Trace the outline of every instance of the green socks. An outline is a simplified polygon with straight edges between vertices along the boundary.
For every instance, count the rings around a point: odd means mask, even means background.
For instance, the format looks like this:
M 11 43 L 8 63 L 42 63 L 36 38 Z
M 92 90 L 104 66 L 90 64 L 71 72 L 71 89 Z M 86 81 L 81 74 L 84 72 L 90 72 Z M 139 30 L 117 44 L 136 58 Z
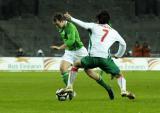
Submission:
M 103 87 L 108 91 L 110 88 L 111 90 L 111 87 L 105 83 L 101 77 L 99 78 L 101 79 L 97 80 L 97 83 L 101 85 Z
M 69 76 L 68 72 L 64 72 L 62 75 L 63 81 L 67 87 L 68 80 L 68 76 Z

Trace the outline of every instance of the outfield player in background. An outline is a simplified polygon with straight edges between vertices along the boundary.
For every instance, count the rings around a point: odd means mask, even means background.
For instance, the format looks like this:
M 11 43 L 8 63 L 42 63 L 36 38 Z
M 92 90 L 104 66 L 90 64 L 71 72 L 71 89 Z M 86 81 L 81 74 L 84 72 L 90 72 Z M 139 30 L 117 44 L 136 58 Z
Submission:
M 67 85 L 68 79 L 68 74 L 69 76 L 68 70 L 75 61 L 79 60 L 83 57 L 88 55 L 88 53 L 81 40 L 77 29 L 75 25 L 73 23 L 66 21 L 65 17 L 61 13 L 57 13 L 56 15 L 55 13 L 53 20 L 53 24 L 55 24 L 59 31 L 60 35 L 63 40 L 64 44 L 63 44 L 60 46 L 56 46 L 54 45 L 50 47 L 58 50 L 65 49 L 65 52 L 62 59 L 60 66 L 60 70 L 63 80 L 65 84 L 66 85 Z M 113 93 L 110 86 L 109 86 L 102 80 L 98 80 L 99 84 L 105 88 L 109 94 L 111 100 L 112 98 L 113 100 L 114 96 Z M 73 76 L 72 76 L 71 80 L 75 80 L 76 76 Z M 73 93 L 73 91 L 70 96 L 70 99 L 72 99 Z M 87 71 L 91 73 L 95 73 L 91 70 Z M 76 75 L 77 71 L 74 74 Z M 75 69 L 71 70 L 74 71 L 74 70 Z M 97 77 L 97 75 L 94 76 Z
M 129 93 L 126 89 L 126 80 L 120 70 L 114 62 L 111 57 L 109 51 L 110 47 L 116 42 L 119 42 L 119 47 L 118 52 L 113 56 L 117 58 L 122 57 L 125 52 L 126 48 L 126 44 L 124 40 L 119 34 L 118 32 L 111 27 L 109 25 L 110 17 L 107 11 L 106 10 L 102 10 L 96 17 L 97 21 L 97 23 L 87 23 L 74 18 L 69 14 L 67 13 L 63 15 L 69 20 L 90 31 L 91 33 L 90 39 L 88 53 L 89 51 L 89 56 L 84 57 L 80 60 L 76 61 L 73 68 L 80 68 L 80 67 L 84 68 L 90 77 L 96 80 L 95 75 L 96 73 L 89 72 L 89 68 L 90 69 L 98 67 L 100 68 L 107 73 L 110 73 L 112 77 L 113 78 L 117 78 L 117 82 L 121 90 L 121 96 L 123 97 L 127 97 L 130 99 L 134 99 L 135 97 L 135 95 L 130 92 Z M 74 81 L 70 80 L 68 82 L 67 88 L 64 89 L 65 92 L 72 92 L 73 90 L 72 86 L 73 82 Z M 72 78 L 73 75 L 74 77 L 74 72 L 70 72 L 72 73 L 70 78 Z

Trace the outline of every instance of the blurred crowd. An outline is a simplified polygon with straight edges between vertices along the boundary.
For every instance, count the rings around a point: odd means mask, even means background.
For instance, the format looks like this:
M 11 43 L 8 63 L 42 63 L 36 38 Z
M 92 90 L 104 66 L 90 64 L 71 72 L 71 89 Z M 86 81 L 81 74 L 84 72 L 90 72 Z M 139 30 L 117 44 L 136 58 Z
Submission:
M 126 54 L 127 57 L 150 57 L 151 55 L 151 49 L 148 43 L 147 42 L 143 42 L 141 45 L 138 41 L 136 41 L 132 49 L 133 50 L 128 51 Z
M 22 49 L 21 47 L 17 49 L 16 53 L 16 57 L 30 57 L 30 55 L 29 55 L 25 52 L 23 48 Z M 35 53 L 34 57 L 45 57 L 45 55 L 42 49 L 40 49 Z

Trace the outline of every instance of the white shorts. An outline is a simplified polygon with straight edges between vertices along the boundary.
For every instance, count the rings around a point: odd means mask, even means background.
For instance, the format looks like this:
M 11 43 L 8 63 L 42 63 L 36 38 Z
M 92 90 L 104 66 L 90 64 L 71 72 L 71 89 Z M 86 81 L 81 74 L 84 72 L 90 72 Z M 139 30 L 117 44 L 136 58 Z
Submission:
M 65 50 L 65 52 L 62 58 L 62 60 L 69 62 L 72 64 L 77 60 L 79 60 L 83 57 L 87 56 L 88 54 L 87 49 L 84 47 L 83 47 L 78 50 L 73 51 L 67 50 Z

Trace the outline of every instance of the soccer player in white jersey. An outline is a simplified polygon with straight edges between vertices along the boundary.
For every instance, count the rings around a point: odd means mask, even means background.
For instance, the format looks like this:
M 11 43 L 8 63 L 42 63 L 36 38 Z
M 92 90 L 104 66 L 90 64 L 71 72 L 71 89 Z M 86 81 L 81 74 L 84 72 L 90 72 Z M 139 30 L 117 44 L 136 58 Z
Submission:
M 126 88 L 126 80 L 120 70 L 114 62 L 110 56 L 109 50 L 113 43 L 118 42 L 119 42 L 119 47 L 118 52 L 113 56 L 117 58 L 122 57 L 125 52 L 126 48 L 126 44 L 124 40 L 119 34 L 116 30 L 109 26 L 110 17 L 107 11 L 106 10 L 102 10 L 96 17 L 97 19 L 97 23 L 87 23 L 80 20 L 74 18 L 68 13 L 64 14 L 65 17 L 69 20 L 90 31 L 91 31 L 90 41 L 89 46 L 88 53 L 89 51 L 89 56 L 87 56 L 78 61 L 75 62 L 73 68 L 84 68 L 90 77 L 96 80 L 97 80 L 95 73 L 90 72 L 89 69 L 92 69 L 97 67 L 101 68 L 104 72 L 109 73 L 110 73 L 113 78 L 117 78 L 117 82 L 120 88 L 122 97 L 127 97 L 130 99 L 135 99 L 135 95 L 132 93 L 127 91 Z M 74 74 L 75 70 L 72 70 L 70 76 L 70 80 L 68 80 L 68 86 L 63 90 L 66 92 L 68 92 L 73 91 L 72 86 L 73 82 L 71 79 Z

